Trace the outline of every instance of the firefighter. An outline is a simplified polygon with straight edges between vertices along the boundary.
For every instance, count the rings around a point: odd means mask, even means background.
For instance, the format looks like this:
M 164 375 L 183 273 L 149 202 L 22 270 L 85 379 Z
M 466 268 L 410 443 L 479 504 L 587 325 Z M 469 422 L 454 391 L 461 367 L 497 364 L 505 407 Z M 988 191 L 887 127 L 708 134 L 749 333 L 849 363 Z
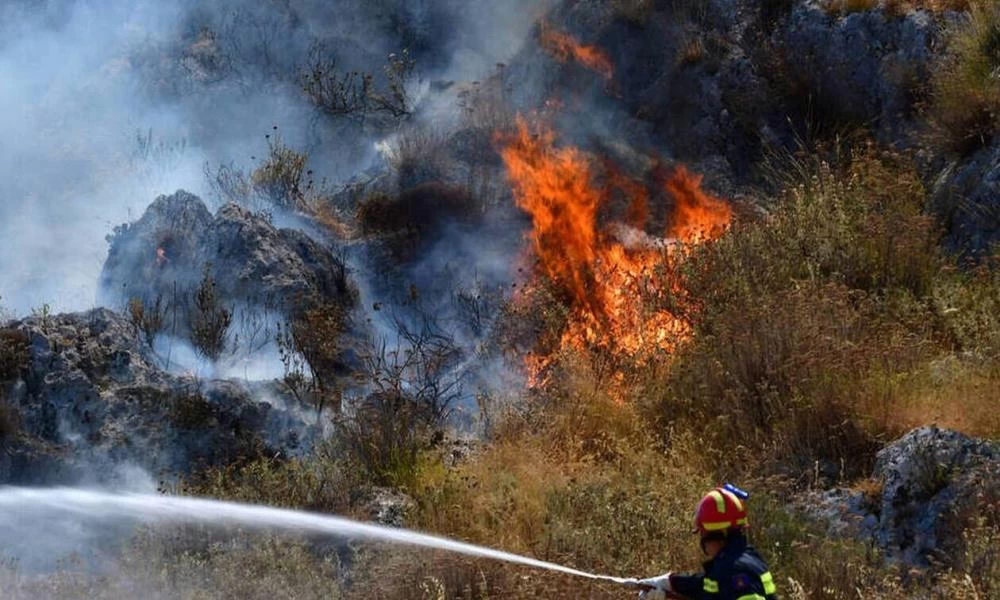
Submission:
M 734 486 L 727 484 L 707 493 L 698 504 L 695 516 L 695 530 L 699 535 L 702 550 L 707 559 L 703 564 L 704 574 L 679 574 L 669 573 L 648 579 L 636 580 L 634 585 L 642 590 L 640 600 L 661 600 L 668 597 L 696 600 L 773 600 L 777 598 L 775 584 L 766 564 L 753 547 L 748 544 L 745 531 L 748 525 L 746 502 L 750 495 Z

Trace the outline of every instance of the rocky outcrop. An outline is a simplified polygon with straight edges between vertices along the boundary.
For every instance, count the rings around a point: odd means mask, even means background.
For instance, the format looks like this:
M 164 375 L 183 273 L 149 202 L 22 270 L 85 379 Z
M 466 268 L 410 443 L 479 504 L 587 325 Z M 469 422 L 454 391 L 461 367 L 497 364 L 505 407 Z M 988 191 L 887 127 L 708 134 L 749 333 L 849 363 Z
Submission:
M 875 488 L 865 492 L 848 489 L 839 489 L 812 495 L 806 503 L 810 514 L 829 523 L 831 534 L 852 536 L 873 541 L 889 559 L 924 568 L 932 562 L 949 565 L 962 547 L 961 533 L 974 517 L 999 519 L 996 509 L 1000 499 L 995 483 L 1000 475 L 1000 444 L 973 439 L 954 431 L 929 426 L 913 430 L 878 453 L 873 476 Z
M 1000 138 L 989 146 L 964 159 L 946 162 L 940 170 L 932 189 L 936 207 L 947 228 L 952 249 L 965 252 L 976 257 L 990 254 L 995 247 L 1000 247 Z
M 123 317 L 104 308 L 85 313 L 34 317 L 8 326 L 27 335 L 28 360 L 17 378 L 4 383 L 5 404 L 18 414 L 16 435 L 6 437 L 0 459 L 0 483 L 68 483 L 82 480 L 113 484 L 131 469 L 139 469 L 153 475 L 187 473 L 198 468 L 256 456 L 262 453 L 292 455 L 307 450 L 314 435 L 315 415 L 286 405 L 275 390 L 264 384 L 252 385 L 231 381 L 206 381 L 168 374 Z
M 276 228 L 267 217 L 233 204 L 224 205 L 213 217 L 198 197 L 183 191 L 157 198 L 137 222 L 119 227 L 109 239 L 110 250 L 101 275 L 101 285 L 107 304 L 115 306 L 132 297 L 148 299 L 162 296 L 169 301 L 189 295 L 208 268 L 225 304 L 246 303 L 288 312 L 323 302 L 333 302 L 350 306 L 354 301 L 354 291 L 348 280 L 345 265 L 328 249 L 300 231 Z
M 879 10 L 853 12 L 844 16 L 832 14 L 818 2 L 808 1 L 795 8 L 786 22 L 773 33 L 772 42 L 782 57 L 787 73 L 802 88 L 796 91 L 812 103 L 813 118 L 869 125 L 881 141 L 892 144 L 905 139 L 912 124 L 914 98 L 918 96 L 918 87 L 927 82 L 939 25 L 929 13 L 917 9 L 899 17 Z

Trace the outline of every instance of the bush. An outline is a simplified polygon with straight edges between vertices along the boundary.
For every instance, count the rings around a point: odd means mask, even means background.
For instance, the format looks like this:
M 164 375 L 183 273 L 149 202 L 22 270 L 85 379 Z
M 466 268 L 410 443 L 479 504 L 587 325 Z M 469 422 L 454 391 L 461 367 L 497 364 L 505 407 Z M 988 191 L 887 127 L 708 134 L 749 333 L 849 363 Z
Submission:
M 304 206 L 307 182 L 303 179 L 306 173 L 307 156 L 294 150 L 283 144 L 279 136 L 268 135 L 268 157 L 252 174 L 250 180 L 254 190 L 270 200 L 274 206 L 295 210 Z
M 307 99 L 323 114 L 338 118 L 348 118 L 361 122 L 371 119 L 382 119 L 387 122 L 381 125 L 391 129 L 410 116 L 413 102 L 408 89 L 415 72 L 416 64 L 406 49 L 399 53 L 390 54 L 384 67 L 381 85 L 377 84 L 374 74 L 355 71 L 341 70 L 337 62 L 322 45 L 316 45 L 311 49 L 307 66 L 299 74 L 300 87 Z
M 342 513 L 351 508 L 351 485 L 358 482 L 334 457 L 329 446 L 322 445 L 308 458 L 287 460 L 282 458 L 266 457 L 242 464 L 210 469 L 197 473 L 180 484 L 176 491 L 181 494 L 245 503 L 278 506 L 324 513 Z
M 1000 130 L 1000 6 L 987 0 L 970 2 L 970 11 L 950 33 L 947 51 L 932 75 L 930 116 L 935 126 L 936 140 L 963 156 L 989 145 Z
M 911 370 L 943 351 L 930 298 L 947 264 L 937 248 L 937 232 L 931 219 L 921 212 L 924 194 L 916 175 L 898 156 L 875 156 L 870 150 L 857 153 L 846 167 L 798 162 L 800 177 L 789 184 L 787 195 L 764 221 L 738 223 L 729 234 L 714 243 L 697 248 L 684 264 L 686 318 L 694 325 L 693 338 L 678 351 L 663 383 L 658 413 L 666 420 L 679 420 L 707 436 L 721 466 L 735 468 L 751 456 L 793 471 L 810 471 L 817 460 L 827 478 L 867 474 L 880 442 L 902 426 L 890 416 L 880 382 Z M 748 448 L 736 453 L 734 439 Z
M 206 265 L 201 282 L 194 295 L 194 306 L 189 312 L 188 316 L 192 342 L 197 350 L 204 356 L 212 360 L 218 360 L 228 347 L 228 333 L 232 320 L 232 312 L 227 308 L 223 306 L 215 281 L 211 274 L 211 265 Z
M 350 462 L 363 473 L 368 481 L 376 485 L 405 488 L 411 487 L 418 476 L 421 465 L 422 453 L 430 448 L 434 421 L 427 411 L 410 397 L 402 393 L 384 392 L 373 394 L 368 397 L 348 415 L 343 416 L 337 420 L 337 433 L 338 441 Z
M 302 400 L 301 387 L 309 387 L 318 415 L 332 401 L 334 410 L 339 412 L 341 408 L 340 390 L 336 384 L 338 372 L 343 370 L 342 349 L 342 337 L 348 326 L 346 310 L 342 305 L 327 303 L 307 310 L 296 316 L 288 327 L 278 332 L 278 347 L 285 369 L 285 382 Z M 303 371 L 303 367 L 308 370 L 308 381 Z
M 212 598 L 231 600 L 261 600 L 277 598 L 327 598 L 334 600 L 344 597 L 337 556 L 319 556 L 305 543 L 268 537 L 241 535 L 229 536 L 213 541 L 201 530 L 190 531 L 178 529 L 162 533 L 146 532 L 125 546 L 113 570 L 97 573 L 93 567 L 79 559 L 64 561 L 58 571 L 42 577 L 22 572 L 14 565 L 0 565 L 0 582 L 7 597 L 24 598 L 116 600 L 142 594 L 150 597 L 189 600 Z
M 21 330 L 13 328 L 2 328 L 0 332 L 0 385 L 17 379 L 21 376 L 30 359 L 30 354 L 28 345 L 29 341 L 27 334 Z
M 156 336 L 163 331 L 166 325 L 166 313 L 167 309 L 163 301 L 162 295 L 157 295 L 155 299 L 149 302 L 137 297 L 130 298 L 127 306 L 129 319 L 134 331 L 148 347 L 152 348 Z
M 436 182 L 426 182 L 407 189 L 395 196 L 380 192 L 373 193 L 358 203 L 355 214 L 363 233 L 367 235 L 377 235 L 386 237 L 393 255 L 397 260 L 407 261 L 417 257 L 420 246 L 433 240 L 433 236 L 447 223 L 475 223 L 482 217 L 482 207 L 465 189 Z
M 233 165 L 223 165 L 214 170 L 206 169 L 206 177 L 213 192 L 224 202 L 232 202 L 264 214 L 275 208 L 291 211 L 304 211 L 327 222 L 331 217 L 328 190 L 323 182 L 316 183 L 312 170 L 308 169 L 309 159 L 308 155 L 285 145 L 274 126 L 271 134 L 267 134 L 268 154 L 250 174 Z

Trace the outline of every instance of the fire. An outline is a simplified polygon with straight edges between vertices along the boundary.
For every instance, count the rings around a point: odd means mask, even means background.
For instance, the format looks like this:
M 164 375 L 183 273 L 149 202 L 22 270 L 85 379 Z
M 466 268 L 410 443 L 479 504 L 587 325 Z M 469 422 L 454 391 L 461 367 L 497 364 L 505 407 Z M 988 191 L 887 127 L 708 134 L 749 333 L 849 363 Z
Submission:
M 666 235 L 692 245 L 716 238 L 726 229 L 732 217 L 732 208 L 724 201 L 706 194 L 700 189 L 703 176 L 690 173 L 682 165 L 665 184 L 666 189 L 676 201 L 671 223 Z
M 651 197 L 646 183 L 626 177 L 606 162 L 602 171 L 604 186 L 598 186 L 595 165 L 585 153 L 574 147 L 556 147 L 554 132 L 544 127 L 533 129 L 519 116 L 516 131 L 501 151 L 512 185 L 516 204 L 531 216 L 533 226 L 528 236 L 536 256 L 539 272 L 552 283 L 571 310 L 561 338 L 560 349 L 599 349 L 618 359 L 637 361 L 655 350 L 671 351 L 689 332 L 689 324 L 665 308 L 671 295 L 681 286 L 676 267 L 685 254 L 683 249 L 718 237 L 725 231 L 733 215 L 727 202 L 706 193 L 700 188 L 702 177 L 680 167 L 661 177 L 659 193 L 666 192 L 673 200 L 663 238 L 646 232 Z M 615 223 L 602 229 L 599 224 L 602 210 L 611 204 L 611 199 L 623 196 L 627 199 L 626 223 Z M 532 384 L 539 383 L 554 356 L 535 356 L 527 360 Z
M 587 68 L 599 74 L 606 79 L 612 79 L 614 70 L 613 64 L 608 55 L 602 50 L 596 46 L 584 45 L 580 43 L 570 35 L 553 30 L 545 23 L 541 24 L 539 41 L 542 47 L 560 63 L 565 63 L 571 58 Z
M 164 266 L 168 261 L 166 254 L 165 249 L 159 246 L 156 250 L 156 266 Z

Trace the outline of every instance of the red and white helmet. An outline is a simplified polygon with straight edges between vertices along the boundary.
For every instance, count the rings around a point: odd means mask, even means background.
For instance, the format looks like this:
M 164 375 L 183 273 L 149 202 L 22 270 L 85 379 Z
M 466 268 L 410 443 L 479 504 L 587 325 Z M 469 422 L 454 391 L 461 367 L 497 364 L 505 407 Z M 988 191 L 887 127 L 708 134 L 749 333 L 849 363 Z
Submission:
M 736 494 L 720 486 L 707 493 L 698 504 L 695 516 L 695 526 L 696 532 L 703 536 L 709 533 L 743 528 L 748 525 L 746 502 Z

